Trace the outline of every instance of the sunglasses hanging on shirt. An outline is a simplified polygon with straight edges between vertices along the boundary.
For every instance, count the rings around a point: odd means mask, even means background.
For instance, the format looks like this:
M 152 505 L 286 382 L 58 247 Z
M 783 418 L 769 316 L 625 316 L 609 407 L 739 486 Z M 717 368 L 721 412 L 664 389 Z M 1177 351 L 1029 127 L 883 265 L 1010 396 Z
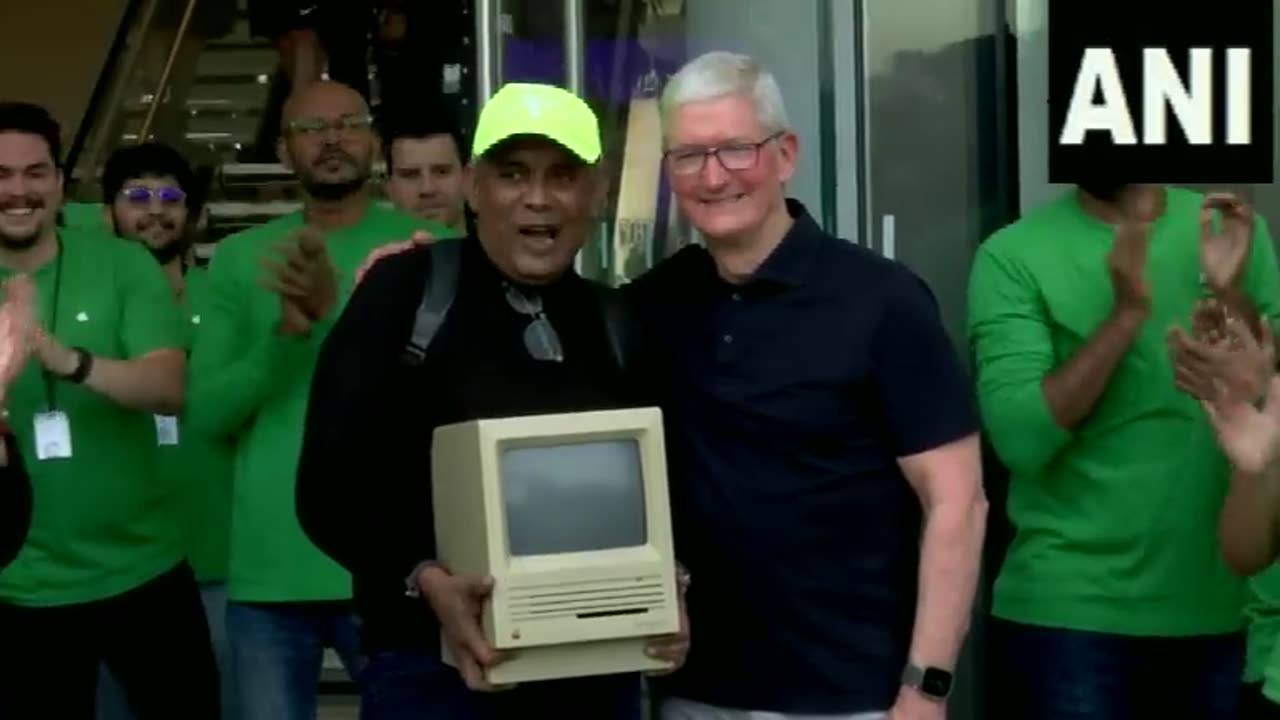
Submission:
M 559 336 L 544 313 L 541 296 L 530 297 L 514 286 L 506 283 L 506 300 L 509 306 L 518 313 L 530 317 L 531 321 L 523 333 L 523 342 L 528 353 L 534 360 L 553 362 L 563 362 L 564 355 Z

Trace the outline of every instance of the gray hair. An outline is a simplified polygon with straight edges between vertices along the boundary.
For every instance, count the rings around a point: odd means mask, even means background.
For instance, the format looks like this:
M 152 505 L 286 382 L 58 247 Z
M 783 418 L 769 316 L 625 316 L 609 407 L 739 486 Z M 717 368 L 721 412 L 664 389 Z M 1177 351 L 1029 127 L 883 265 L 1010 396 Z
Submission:
M 732 95 L 739 95 L 750 99 L 761 124 L 767 132 L 773 133 L 790 129 L 782 94 L 775 77 L 749 56 L 725 51 L 711 51 L 690 61 L 671 77 L 662 92 L 660 106 L 664 135 L 669 131 L 672 116 L 683 104 L 715 99 Z

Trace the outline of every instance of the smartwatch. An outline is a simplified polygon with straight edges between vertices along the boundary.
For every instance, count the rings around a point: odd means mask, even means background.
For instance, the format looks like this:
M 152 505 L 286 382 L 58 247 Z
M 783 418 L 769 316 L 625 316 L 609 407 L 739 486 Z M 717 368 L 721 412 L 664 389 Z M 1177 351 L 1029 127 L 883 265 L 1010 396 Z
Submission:
M 951 692 L 953 681 L 953 673 L 942 669 L 931 667 L 921 667 L 908 662 L 904 670 L 902 678 L 902 684 L 916 690 L 928 698 L 940 701 L 945 700 Z

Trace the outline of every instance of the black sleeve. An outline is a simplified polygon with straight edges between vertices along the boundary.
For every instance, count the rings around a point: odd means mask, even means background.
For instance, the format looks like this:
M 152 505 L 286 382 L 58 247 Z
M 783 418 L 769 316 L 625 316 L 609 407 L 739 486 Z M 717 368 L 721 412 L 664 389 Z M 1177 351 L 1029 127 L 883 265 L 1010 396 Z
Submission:
M 910 271 L 900 267 L 890 278 L 881 299 L 880 317 L 873 332 L 871 345 L 872 371 L 878 402 L 896 457 L 903 457 L 930 450 L 978 432 L 979 426 L 973 389 L 964 366 L 944 327 L 935 298 L 927 285 Z
M 412 420 L 397 401 L 397 379 L 406 377 L 398 368 L 427 277 L 429 255 L 424 247 L 379 260 L 362 280 L 323 343 L 314 369 L 297 477 L 296 500 L 299 523 L 314 544 L 355 576 L 386 578 L 391 573 L 405 578 L 416 564 L 434 553 L 434 541 L 425 473 L 413 472 L 423 462 L 422 443 L 412 444 L 414 429 L 404 425 Z
M 32 487 L 21 454 L 12 435 L 5 435 L 3 439 L 6 448 L 8 463 L 0 469 L 0 568 L 7 566 L 19 552 L 26 538 L 30 525 L 32 509 Z

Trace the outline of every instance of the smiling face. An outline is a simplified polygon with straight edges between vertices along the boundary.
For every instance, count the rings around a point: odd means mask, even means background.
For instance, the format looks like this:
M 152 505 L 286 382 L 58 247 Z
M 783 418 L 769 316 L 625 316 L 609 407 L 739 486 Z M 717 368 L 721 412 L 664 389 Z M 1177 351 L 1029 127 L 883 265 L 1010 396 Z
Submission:
M 706 100 L 684 103 L 673 112 L 668 126 L 666 166 L 671 185 L 680 208 L 698 230 L 710 241 L 744 236 L 756 231 L 777 208 L 784 205 L 784 186 L 794 173 L 798 144 L 793 132 L 774 132 L 763 126 L 750 97 L 734 94 Z M 703 157 L 700 168 L 691 171 L 699 154 Z M 720 158 L 707 154 L 718 149 Z
M 468 200 L 476 215 L 477 236 L 490 260 L 507 276 L 521 283 L 544 284 L 553 281 L 571 267 L 574 257 L 587 239 L 604 188 L 598 167 L 586 164 L 560 145 L 541 137 L 518 137 L 502 142 L 477 160 L 469 173 Z
M 119 235 L 142 242 L 157 256 L 167 255 L 166 251 L 172 249 L 180 242 L 187 224 L 188 212 L 185 194 L 173 177 L 144 176 L 127 181 L 119 194 L 114 198 L 111 209 L 114 228 Z
M 62 201 L 61 173 L 57 168 L 48 143 L 39 135 L 17 131 L 0 132 L 0 245 L 12 249 L 23 249 L 31 247 L 45 234 L 55 227 L 57 213 Z

